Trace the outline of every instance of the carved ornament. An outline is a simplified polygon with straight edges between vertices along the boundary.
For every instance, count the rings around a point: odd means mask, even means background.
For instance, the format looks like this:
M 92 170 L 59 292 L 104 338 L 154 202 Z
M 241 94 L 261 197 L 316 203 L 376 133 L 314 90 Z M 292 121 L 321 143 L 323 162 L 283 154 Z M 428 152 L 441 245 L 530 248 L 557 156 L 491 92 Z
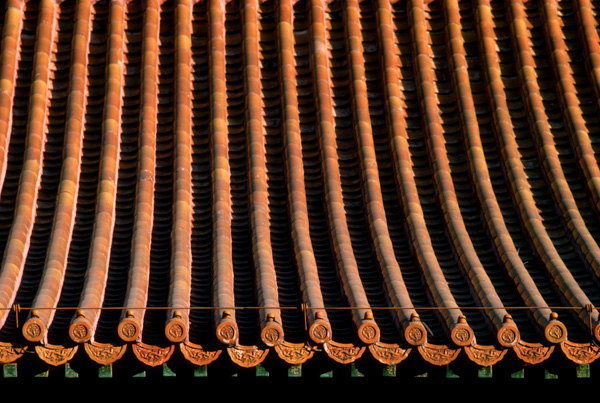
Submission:
M 390 344 L 379 342 L 369 345 L 369 349 L 374 358 L 380 362 L 387 365 L 392 365 L 397 364 L 407 358 L 411 350 L 412 349 L 405 349 L 401 348 L 398 344 Z
M 30 318 L 23 326 L 22 332 L 24 336 L 28 341 L 33 342 L 38 342 L 44 337 L 45 333 L 45 328 L 42 321 L 37 318 Z
M 185 336 L 185 330 L 180 324 L 176 323 L 174 324 L 173 324 L 167 328 L 167 332 L 171 340 L 179 340 L 183 337 Z
M 174 344 L 164 348 L 158 346 L 148 345 L 144 343 L 139 342 L 131 345 L 135 354 L 140 361 L 152 367 L 156 366 L 161 365 L 168 361 L 174 351 Z
M 545 329 L 545 333 L 547 340 L 553 343 L 560 343 L 566 339 L 566 330 L 563 324 L 559 322 L 555 323 L 550 323 Z
M 379 330 L 375 325 L 371 324 L 362 324 L 359 329 L 359 336 L 361 340 L 365 343 L 370 344 L 376 342 L 379 338 Z
M 346 344 L 342 343 L 338 343 L 333 341 L 328 342 L 323 344 L 325 350 L 328 355 L 334 360 L 341 363 L 350 363 L 355 361 L 361 357 L 366 349 L 366 346 L 359 347 L 354 345 L 350 343 Z
M 310 345 L 301 343 L 291 343 L 284 341 L 275 347 L 275 349 L 280 358 L 286 362 L 293 365 L 301 364 L 305 362 L 309 359 L 314 355 L 314 351 Z
M 70 347 L 70 348 L 62 346 L 47 345 L 45 346 L 36 346 L 35 349 L 40 359 L 50 365 L 55 366 L 59 366 L 65 364 L 72 359 L 76 352 L 77 352 L 78 346 Z
M 440 366 L 449 364 L 456 359 L 461 349 L 451 349 L 444 345 L 435 345 L 427 343 L 418 346 L 418 350 L 422 357 L 428 362 L 434 365 Z
M 236 343 L 238 335 L 237 325 L 231 319 L 227 319 L 222 321 L 217 327 L 216 332 L 217 338 L 221 343 L 228 344 L 232 344 Z
M 589 364 L 597 359 L 600 355 L 600 346 L 594 343 L 576 343 L 568 341 L 564 341 L 561 345 L 561 348 L 566 357 L 572 361 L 578 364 Z
M 281 332 L 279 326 L 266 326 L 262 332 L 261 337 L 264 343 L 269 346 L 274 346 L 281 343 L 283 340 Z
M 260 349 L 256 346 L 241 346 L 237 346 L 229 347 L 227 349 L 229 355 L 233 362 L 240 366 L 247 368 L 253 367 L 261 363 L 266 357 L 268 353 L 269 349 Z
M 84 344 L 85 350 L 89 357 L 95 362 L 102 365 L 106 365 L 114 363 L 122 357 L 126 350 L 126 345 L 116 345 L 90 342 Z
M 501 345 L 505 347 L 513 347 L 518 341 L 519 336 L 517 330 L 511 326 L 503 326 L 498 332 L 498 340 Z
M 413 346 L 417 346 L 422 344 L 426 342 L 426 332 L 422 325 L 418 322 L 414 323 L 413 321 L 407 328 L 405 332 L 405 338 L 408 343 Z
M 18 359 L 25 353 L 26 347 L 16 347 L 9 343 L 4 343 L 0 342 L 0 364 L 5 364 L 14 362 Z
M 506 354 L 508 350 L 504 349 L 497 349 L 493 346 L 479 345 L 472 345 L 470 346 L 465 346 L 464 348 L 467 355 L 471 360 L 481 366 L 488 366 L 493 365 L 502 360 Z
M 310 335 L 313 341 L 320 344 L 324 343 L 330 340 L 331 334 L 329 328 L 321 321 L 312 325 L 310 329 Z
M 209 350 L 205 349 L 201 346 L 189 342 L 185 342 L 180 344 L 180 349 L 185 358 L 192 363 L 198 366 L 201 366 L 209 364 L 216 360 L 220 355 L 222 351 L 221 349 Z
M 460 322 L 456 325 L 455 325 L 451 332 L 451 338 L 455 345 L 460 346 L 465 346 L 470 345 L 473 339 L 474 335 L 472 329 L 462 322 Z
M 539 343 L 528 343 L 520 340 L 513 348 L 518 357 L 522 360 L 530 364 L 537 364 L 542 362 L 549 358 L 554 350 L 554 346 L 546 346 Z
M 126 320 L 120 323 L 118 328 L 119 335 L 123 341 L 130 342 L 134 341 L 139 337 L 140 330 L 136 323 L 131 320 Z

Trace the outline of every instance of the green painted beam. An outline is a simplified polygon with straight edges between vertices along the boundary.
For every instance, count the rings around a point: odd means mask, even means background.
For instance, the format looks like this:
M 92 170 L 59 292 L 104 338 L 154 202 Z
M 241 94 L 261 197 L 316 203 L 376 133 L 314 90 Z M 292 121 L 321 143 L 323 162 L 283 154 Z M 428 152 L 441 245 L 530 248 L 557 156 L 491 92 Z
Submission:
M 319 376 L 322 378 L 333 378 L 333 371 L 330 371 L 328 372 L 323 373 Z
M 258 364 L 256 367 L 256 376 L 259 377 L 269 377 L 270 374 L 269 373 L 262 365 Z
M 351 364 L 351 377 L 364 377 L 364 374 L 359 371 L 356 367 L 355 364 Z
M 516 372 L 511 374 L 511 378 L 518 379 L 523 379 L 524 377 L 524 369 L 522 369 Z
M 548 370 L 545 370 L 545 379 L 558 379 L 558 375 L 550 373 Z
M 18 376 L 17 373 L 17 365 L 18 364 L 14 363 L 3 364 L 3 374 L 4 378 L 15 378 Z
M 386 366 L 383 370 L 383 376 L 386 377 L 395 377 L 396 375 L 396 365 L 393 364 L 393 365 Z
M 177 375 L 165 364 L 163 364 L 163 377 L 174 377 Z
M 71 368 L 70 364 L 66 362 L 65 367 L 65 377 L 68 378 L 78 378 L 79 376 L 79 374 Z
M 298 365 L 293 365 L 289 368 L 288 369 L 288 377 L 301 377 L 302 375 L 302 365 L 300 364 L 296 364 Z
M 479 368 L 478 373 L 478 377 L 481 378 L 492 378 L 492 366 L 487 366 L 485 367 Z
M 450 369 L 449 365 L 447 365 L 446 368 L 446 378 L 455 379 L 460 378 L 460 376 L 456 374 Z
M 194 373 L 194 377 L 206 377 L 208 376 L 207 371 L 207 366 L 205 365 L 203 365 L 196 368 L 195 367 Z
M 103 366 L 98 369 L 98 377 L 101 378 L 112 378 L 112 364 L 108 364 Z
M 590 378 L 590 368 L 589 364 L 582 364 L 584 365 L 579 365 L 576 370 L 576 374 L 577 378 Z

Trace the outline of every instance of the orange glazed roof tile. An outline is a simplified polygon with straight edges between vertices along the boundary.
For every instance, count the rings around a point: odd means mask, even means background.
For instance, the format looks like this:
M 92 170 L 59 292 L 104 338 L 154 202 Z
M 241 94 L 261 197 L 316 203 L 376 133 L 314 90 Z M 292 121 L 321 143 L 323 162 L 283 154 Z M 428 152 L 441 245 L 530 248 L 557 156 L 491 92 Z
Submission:
M 577 365 L 590 365 L 600 356 L 600 187 L 600 38 L 596 28 L 600 2 L 589 0 L 490 1 L 290 0 L 5 1 L 0 14 L 0 252 L 0 365 L 18 365 L 24 353 L 33 351 L 44 364 L 55 368 L 81 356 L 92 365 L 108 366 L 129 355 L 142 369 L 181 360 L 198 369 L 219 362 L 242 368 L 277 365 L 294 370 L 323 356 L 330 365 L 368 363 L 385 368 L 408 366 L 435 368 L 453 364 L 460 355 L 476 369 L 510 361 L 525 365 L 542 364 L 555 356 Z

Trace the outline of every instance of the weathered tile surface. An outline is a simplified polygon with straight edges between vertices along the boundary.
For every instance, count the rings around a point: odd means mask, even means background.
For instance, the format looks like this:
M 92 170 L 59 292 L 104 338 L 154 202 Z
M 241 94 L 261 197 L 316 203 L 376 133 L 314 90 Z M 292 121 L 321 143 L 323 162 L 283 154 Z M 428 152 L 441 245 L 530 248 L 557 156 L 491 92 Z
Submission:
M 584 367 L 598 358 L 600 286 L 600 168 L 596 151 L 600 145 L 600 40 L 596 27 L 600 4 L 590 0 L 499 1 L 281 0 L 106 0 L 6 0 L 0 11 L 0 253 L 0 364 L 18 363 L 25 352 L 35 352 L 46 365 L 64 365 L 80 354 L 106 369 L 127 354 L 149 367 L 165 366 L 175 354 L 210 373 L 211 362 L 228 359 L 238 367 L 262 367 L 269 354 L 289 366 L 294 377 L 302 364 L 322 354 L 333 363 L 351 364 L 370 359 L 399 371 L 411 354 L 434 366 L 450 365 L 462 352 L 484 378 L 507 356 L 535 365 L 559 354 Z

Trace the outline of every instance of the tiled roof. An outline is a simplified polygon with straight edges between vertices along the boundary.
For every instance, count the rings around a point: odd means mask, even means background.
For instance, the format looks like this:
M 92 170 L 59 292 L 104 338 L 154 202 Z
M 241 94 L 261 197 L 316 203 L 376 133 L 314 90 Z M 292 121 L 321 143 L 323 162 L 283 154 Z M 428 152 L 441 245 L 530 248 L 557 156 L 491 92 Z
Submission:
M 108 366 L 128 355 L 144 366 L 159 366 L 178 356 L 199 369 L 223 360 L 244 368 L 262 365 L 268 354 L 291 368 L 316 360 L 347 364 L 368 360 L 387 368 L 406 365 L 446 366 L 462 356 L 479 369 L 510 359 L 525 365 L 540 364 L 557 355 L 577 365 L 589 365 L 599 357 L 600 244 L 600 42 L 597 24 L 600 2 L 589 0 L 490 1 L 290 0 L 5 1 L 1 16 L 0 107 L 0 364 L 17 364 L 28 351 L 50 366 L 61 366 L 79 355 L 95 365 Z

